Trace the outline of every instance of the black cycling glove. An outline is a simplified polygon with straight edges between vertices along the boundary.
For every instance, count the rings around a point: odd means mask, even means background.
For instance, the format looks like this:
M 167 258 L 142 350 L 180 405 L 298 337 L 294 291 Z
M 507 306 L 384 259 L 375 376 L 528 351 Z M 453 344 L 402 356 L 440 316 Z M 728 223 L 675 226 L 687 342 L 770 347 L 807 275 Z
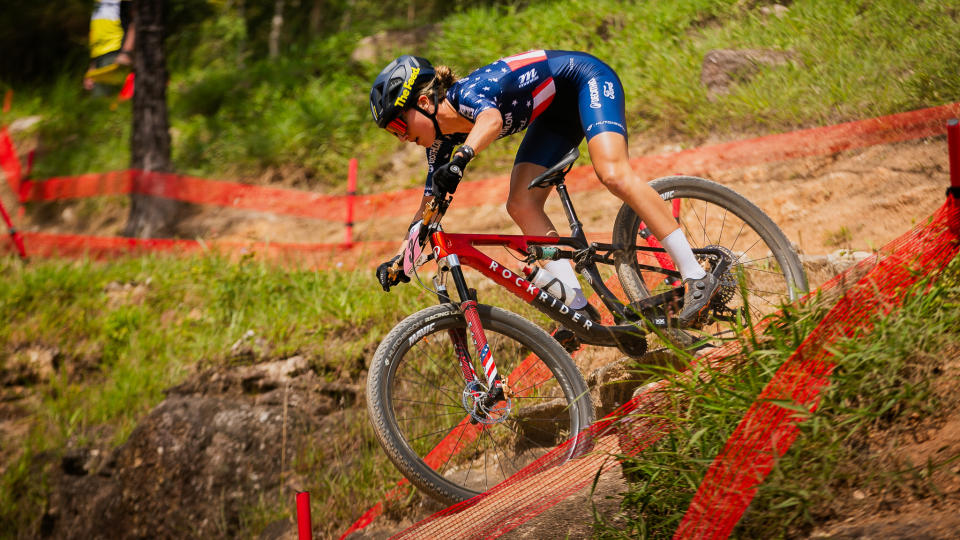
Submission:
M 434 171 L 433 176 L 434 191 L 438 196 L 444 194 L 454 194 L 459 183 L 462 179 L 465 167 L 474 156 L 475 154 L 474 150 L 468 145 L 462 145 L 454 154 L 449 162 L 439 167 Z
M 403 271 L 402 266 L 392 278 L 390 275 L 390 269 L 393 265 L 401 260 L 401 255 L 396 255 L 391 259 L 379 265 L 376 272 L 376 276 L 384 291 L 388 293 L 391 287 L 397 285 L 401 282 L 407 283 L 411 280 Z

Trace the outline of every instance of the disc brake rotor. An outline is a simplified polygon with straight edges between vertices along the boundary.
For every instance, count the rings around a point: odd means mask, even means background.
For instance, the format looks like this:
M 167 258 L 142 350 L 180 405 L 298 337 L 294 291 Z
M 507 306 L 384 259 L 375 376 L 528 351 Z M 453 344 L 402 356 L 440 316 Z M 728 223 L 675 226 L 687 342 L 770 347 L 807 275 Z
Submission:
M 462 404 L 467 413 L 471 416 L 471 422 L 490 425 L 504 422 L 509 415 L 512 408 L 512 401 L 509 396 L 509 392 L 505 395 L 502 387 L 497 389 L 496 394 L 491 394 L 486 386 L 479 382 L 473 382 L 466 385 L 462 393 Z

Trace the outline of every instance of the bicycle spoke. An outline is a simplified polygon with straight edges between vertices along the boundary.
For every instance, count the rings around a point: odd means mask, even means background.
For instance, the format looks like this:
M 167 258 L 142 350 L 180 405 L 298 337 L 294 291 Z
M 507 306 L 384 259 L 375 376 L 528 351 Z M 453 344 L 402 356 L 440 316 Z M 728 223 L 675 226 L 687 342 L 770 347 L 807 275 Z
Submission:
M 518 430 L 504 423 L 503 426 L 521 440 L 528 442 L 530 448 L 541 447 L 544 445 L 543 444 L 532 438 L 523 434 Z M 540 433 L 550 436 L 549 439 L 556 440 L 560 439 L 559 435 L 562 430 L 549 431 L 530 426 L 528 429 L 532 429 L 539 433 Z M 554 418 L 554 419 L 545 421 L 550 422 L 559 427 L 563 420 Z
M 725 230 L 727 214 L 729 210 L 725 209 L 724 210 L 720 227 L 720 233 L 717 239 L 717 245 L 723 245 L 722 242 L 723 231 Z
M 462 410 L 458 411 L 428 415 L 421 416 L 403 417 L 397 417 L 397 422 L 404 421 L 408 421 L 425 419 L 430 418 L 437 418 L 451 416 L 456 416 L 462 419 L 466 413 Z
M 542 386 L 545 382 L 551 380 L 553 377 L 547 377 L 547 378 L 525 387 L 518 389 L 513 389 L 514 393 L 518 394 L 522 394 L 528 390 L 538 388 Z
M 459 395 L 460 389 L 451 389 L 444 386 L 440 386 L 435 384 L 428 385 L 447 397 Z M 419 382 L 405 377 L 398 377 L 395 379 L 399 382 L 406 382 L 412 385 L 416 388 L 421 388 Z M 451 399 L 455 404 L 459 402 L 459 398 L 455 397 Z
M 765 216 L 750 207 L 749 202 L 717 185 L 700 179 L 679 176 L 653 181 L 659 194 L 672 193 L 672 198 L 667 201 L 679 201 L 682 211 L 673 214 L 693 248 L 700 249 L 710 246 L 719 246 L 732 253 L 734 259 L 721 278 L 722 290 L 726 305 L 715 307 L 719 319 L 708 325 L 716 339 L 733 334 L 735 321 L 723 314 L 741 312 L 757 320 L 780 308 L 783 302 L 795 297 L 798 286 L 790 284 L 795 279 L 797 262 L 788 258 L 793 255 L 783 245 L 783 235 L 778 231 L 772 232 L 763 223 Z M 633 293 L 632 301 L 642 300 L 647 293 L 651 295 L 666 291 L 659 272 L 634 267 L 634 273 L 618 272 L 620 279 L 629 282 Z M 634 239 L 638 246 L 643 244 L 639 236 L 644 222 L 625 206 L 623 212 L 618 218 L 614 233 L 620 243 Z M 730 289 L 737 286 L 736 277 L 741 271 L 746 280 L 743 292 L 736 293 Z M 649 264 L 650 254 L 637 251 L 637 264 Z M 700 256 L 699 260 L 706 266 L 709 258 Z M 679 206 L 673 202 L 675 210 Z
M 514 464 L 513 460 L 510 459 L 505 452 L 490 434 L 490 430 L 484 429 L 481 433 L 481 435 L 486 435 L 493 445 L 495 450 L 496 451 L 513 465 L 514 471 L 518 470 Z M 497 465 L 500 470 L 503 480 L 509 477 L 503 467 L 502 463 L 503 459 L 497 459 Z
M 589 423 L 593 412 L 580 405 L 576 398 L 587 389 L 575 368 L 541 329 L 515 315 L 481 305 L 480 310 L 485 334 L 498 370 L 511 391 L 503 400 L 485 406 L 481 400 L 485 394 L 464 395 L 461 366 L 454 352 L 455 332 L 463 332 L 462 317 L 448 306 L 429 308 L 388 345 L 381 345 L 372 364 L 380 373 L 369 381 L 380 381 L 384 398 L 370 389 L 372 408 L 378 437 L 400 470 L 423 480 L 419 487 L 437 498 L 462 497 L 487 489 L 525 466 L 544 452 Z M 576 393 L 557 384 L 554 373 L 560 369 Z
M 439 367 L 441 370 L 442 379 L 447 380 L 449 379 L 458 380 L 459 376 L 459 371 L 454 370 L 450 375 L 451 365 L 459 362 L 455 354 L 449 354 L 445 353 L 441 356 L 445 357 L 441 359 L 436 358 L 435 355 L 427 353 L 427 357 L 431 361 L 427 364 Z M 418 374 L 424 376 L 414 367 L 410 367 Z
M 454 448 L 459 448 L 465 432 L 469 424 L 463 423 L 462 426 L 463 426 L 458 437 Z M 444 461 L 443 464 L 436 468 L 436 470 L 442 472 L 446 467 L 454 456 L 454 452 L 450 452 Z

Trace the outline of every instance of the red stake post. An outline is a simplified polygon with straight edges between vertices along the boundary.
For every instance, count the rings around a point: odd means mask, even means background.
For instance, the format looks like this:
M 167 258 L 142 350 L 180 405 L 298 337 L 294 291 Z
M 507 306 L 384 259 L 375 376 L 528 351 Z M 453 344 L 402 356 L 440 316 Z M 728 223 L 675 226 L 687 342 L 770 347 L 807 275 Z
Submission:
M 298 492 L 296 495 L 298 534 L 299 540 L 312 540 L 312 531 L 309 496 L 309 492 Z
M 947 123 L 948 146 L 951 187 L 949 191 L 955 198 L 960 199 L 960 122 L 956 119 L 950 119 Z
M 0 213 L 8 228 L 10 236 L 22 260 L 26 260 L 27 256 L 22 238 L 13 225 L 10 217 L 1 201 L 0 204 Z
M 347 206 L 346 209 L 346 226 L 345 247 L 350 248 L 353 244 L 353 231 L 354 203 L 356 194 L 357 176 L 358 162 L 356 158 L 352 158 L 349 163 L 348 176 Z

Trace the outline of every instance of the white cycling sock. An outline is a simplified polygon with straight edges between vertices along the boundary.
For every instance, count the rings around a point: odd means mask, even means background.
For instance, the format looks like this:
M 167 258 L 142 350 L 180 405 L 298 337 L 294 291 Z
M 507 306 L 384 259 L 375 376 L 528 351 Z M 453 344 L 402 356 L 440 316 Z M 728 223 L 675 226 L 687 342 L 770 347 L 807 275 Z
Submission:
M 678 228 L 659 241 L 676 265 L 683 279 L 698 279 L 705 276 L 706 272 L 697 260 L 693 253 L 688 241 L 682 230 Z
M 580 309 L 586 306 L 587 301 L 576 274 L 571 265 L 567 260 L 552 260 L 543 265 L 545 270 L 559 279 L 566 287 L 574 292 L 575 296 L 567 305 L 573 309 Z

